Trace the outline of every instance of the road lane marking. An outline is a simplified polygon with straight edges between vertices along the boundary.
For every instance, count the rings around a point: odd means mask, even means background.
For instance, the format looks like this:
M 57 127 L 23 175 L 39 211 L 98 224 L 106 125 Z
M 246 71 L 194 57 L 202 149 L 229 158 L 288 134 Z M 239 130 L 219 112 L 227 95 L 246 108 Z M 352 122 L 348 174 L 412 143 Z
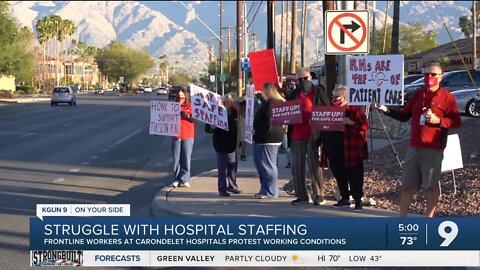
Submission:
M 126 136 L 114 143 L 114 145 L 117 145 L 121 144 L 137 134 L 137 133 L 141 132 L 144 128 L 142 128 L 144 127 L 140 128 L 134 131 L 128 135 Z
M 91 163 L 89 162 L 82 162 L 81 165 L 89 165 Z
M 80 169 L 70 169 L 69 172 L 79 172 Z
M 65 178 L 58 178 L 52 181 L 55 183 L 60 183 L 65 181 Z
M 73 125 L 73 122 L 68 122 L 70 123 L 67 123 L 63 126 L 66 127 Z
M 21 138 L 25 138 L 26 137 L 35 135 L 35 133 L 28 133 L 24 134 L 18 137 Z
M 90 156 L 90 159 L 98 159 L 98 156 Z
M 110 150 L 108 149 L 101 149 L 101 152 L 108 152 Z

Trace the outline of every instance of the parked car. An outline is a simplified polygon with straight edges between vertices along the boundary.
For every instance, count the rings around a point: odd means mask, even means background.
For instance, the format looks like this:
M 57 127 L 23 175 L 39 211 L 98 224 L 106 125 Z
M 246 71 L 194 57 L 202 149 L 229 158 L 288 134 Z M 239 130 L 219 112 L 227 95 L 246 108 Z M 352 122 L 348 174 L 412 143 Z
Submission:
M 177 92 L 178 93 L 180 88 L 182 87 L 180 86 L 171 86 L 168 91 L 168 99 L 171 100 L 175 100 L 177 96 Z
M 458 91 L 456 90 L 474 89 L 475 86 L 471 80 L 469 75 L 466 70 L 457 70 L 455 71 L 450 71 L 443 74 L 443 78 L 440 84 L 451 92 Z M 404 87 L 404 98 L 405 102 L 409 100 L 415 92 L 424 87 L 423 81 L 418 83 L 413 83 L 409 85 Z M 480 88 L 480 70 L 470 70 L 471 74 L 476 85 Z M 420 79 L 415 82 L 417 82 L 422 79 Z
M 475 97 L 474 102 L 474 109 L 476 113 L 480 113 L 480 94 L 479 94 Z
M 144 92 L 152 93 L 153 91 L 152 87 L 148 86 L 144 86 L 143 89 Z
M 76 96 L 73 89 L 71 87 L 67 86 L 59 86 L 55 87 L 52 93 L 51 100 L 51 106 L 58 105 L 58 103 L 67 103 L 71 106 L 76 104 Z
M 466 90 L 459 90 L 452 92 L 452 94 L 455 98 L 460 112 L 465 113 L 469 116 L 474 117 L 480 117 L 480 109 L 478 112 L 475 108 L 475 98 L 477 97 L 477 93 L 476 89 L 468 89 Z
M 414 83 L 416 81 L 419 79 L 423 79 L 424 75 L 422 74 L 412 74 L 410 75 L 405 75 L 404 78 L 404 86 L 410 84 Z
M 96 95 L 99 94 L 103 95 L 105 91 L 106 90 L 104 90 L 100 88 L 96 88 L 94 91 L 95 96 Z
M 156 90 L 157 95 L 164 95 L 168 94 L 167 88 L 165 87 L 158 87 Z

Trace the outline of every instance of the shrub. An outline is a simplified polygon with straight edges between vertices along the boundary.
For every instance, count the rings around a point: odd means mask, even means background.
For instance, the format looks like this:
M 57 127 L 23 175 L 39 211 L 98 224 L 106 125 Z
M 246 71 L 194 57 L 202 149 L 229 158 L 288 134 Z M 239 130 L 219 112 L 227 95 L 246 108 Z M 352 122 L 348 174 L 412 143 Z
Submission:
M 13 99 L 15 97 L 13 93 L 11 91 L 7 90 L 0 90 L 0 98 L 3 99 Z

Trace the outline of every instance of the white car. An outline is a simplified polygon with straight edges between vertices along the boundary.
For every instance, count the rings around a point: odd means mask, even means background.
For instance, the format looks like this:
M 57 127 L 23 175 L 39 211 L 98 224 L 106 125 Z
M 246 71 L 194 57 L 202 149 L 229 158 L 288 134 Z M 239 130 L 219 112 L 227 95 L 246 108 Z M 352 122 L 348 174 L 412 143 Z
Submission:
M 149 86 L 145 86 L 143 90 L 144 92 L 148 93 L 152 93 L 153 91 L 153 89 Z
M 167 87 L 159 87 L 155 90 L 157 91 L 157 95 L 166 95 L 168 92 L 166 88 Z

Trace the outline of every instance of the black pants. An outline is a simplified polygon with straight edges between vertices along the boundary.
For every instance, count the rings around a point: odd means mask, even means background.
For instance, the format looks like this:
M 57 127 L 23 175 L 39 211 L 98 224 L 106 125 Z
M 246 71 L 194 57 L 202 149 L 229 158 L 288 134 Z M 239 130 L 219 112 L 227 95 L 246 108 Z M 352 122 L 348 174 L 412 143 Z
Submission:
M 355 201 L 360 201 L 363 196 L 364 174 L 364 167 L 361 161 L 359 165 L 345 167 L 345 160 L 344 153 L 343 149 L 337 149 L 334 151 L 327 152 L 328 159 L 330 168 L 333 174 L 336 179 L 338 188 L 339 188 L 342 200 L 348 200 L 351 194 Z

